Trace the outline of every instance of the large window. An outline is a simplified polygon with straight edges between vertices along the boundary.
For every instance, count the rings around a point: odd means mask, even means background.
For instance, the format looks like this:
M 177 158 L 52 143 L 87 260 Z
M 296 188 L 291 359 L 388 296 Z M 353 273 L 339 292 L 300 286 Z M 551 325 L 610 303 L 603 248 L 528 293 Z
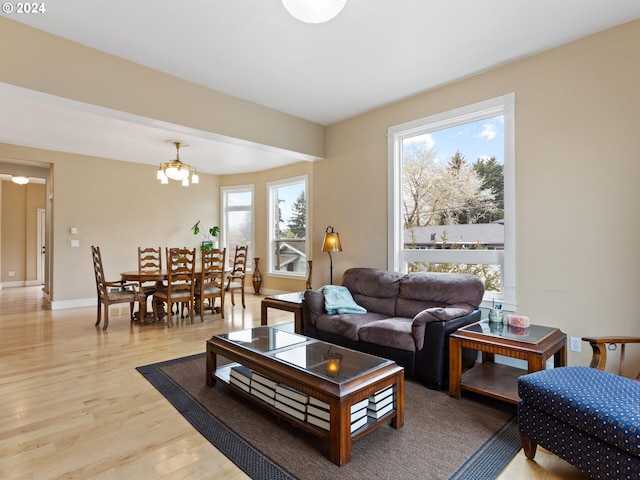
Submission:
M 389 128 L 390 201 L 389 230 L 389 264 L 393 269 L 401 271 L 432 271 L 472 273 L 483 279 L 486 291 L 485 300 L 502 302 L 505 309 L 515 309 L 515 243 L 514 94 L 504 96 Z
M 306 276 L 306 262 L 308 254 L 307 231 L 308 208 L 307 203 L 308 181 L 306 175 L 282 181 L 268 183 L 269 228 L 268 267 L 269 274 L 302 277 Z
M 254 235 L 253 218 L 253 200 L 254 194 L 252 185 L 245 186 L 223 187 L 221 189 L 222 214 L 223 216 L 221 232 L 221 246 L 227 249 L 227 262 L 231 267 L 234 259 L 235 247 L 238 245 L 249 245 L 248 257 L 251 257 L 253 250 Z M 248 262 L 247 268 L 251 267 Z

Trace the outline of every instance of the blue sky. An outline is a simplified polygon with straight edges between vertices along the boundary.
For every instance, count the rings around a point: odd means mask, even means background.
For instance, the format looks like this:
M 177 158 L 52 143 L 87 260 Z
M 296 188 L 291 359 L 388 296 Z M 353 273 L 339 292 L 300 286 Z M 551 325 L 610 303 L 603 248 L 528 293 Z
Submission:
M 504 148 L 504 132 L 503 117 L 499 116 L 465 124 L 414 137 L 405 142 L 416 141 L 426 142 L 427 146 L 436 149 L 436 158 L 441 162 L 447 163 L 452 156 L 459 150 L 469 163 L 474 163 L 478 158 L 495 156 L 499 163 L 504 164 L 503 152 Z

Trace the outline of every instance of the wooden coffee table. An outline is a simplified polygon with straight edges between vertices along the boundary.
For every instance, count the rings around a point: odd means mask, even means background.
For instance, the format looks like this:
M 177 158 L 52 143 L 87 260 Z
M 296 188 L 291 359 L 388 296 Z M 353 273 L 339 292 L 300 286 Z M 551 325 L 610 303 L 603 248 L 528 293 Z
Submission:
M 554 355 L 554 367 L 565 366 L 567 362 L 566 343 L 566 335 L 557 328 L 533 325 L 527 328 L 511 327 L 507 325 L 490 323 L 487 319 L 458 329 L 450 337 L 449 343 L 450 353 L 450 369 L 449 388 L 451 397 L 459 398 L 463 389 L 485 395 L 512 403 L 518 403 L 517 380 L 519 376 L 545 369 L 546 360 Z M 462 347 L 482 352 L 482 362 L 465 372 L 462 372 Z M 528 361 L 528 371 L 505 365 L 495 363 L 493 358 L 496 354 Z
M 299 428 L 329 442 L 329 459 L 340 467 L 350 461 L 352 441 L 359 439 L 389 421 L 394 429 L 402 428 L 404 421 L 404 370 L 392 361 L 333 345 L 268 326 L 262 326 L 251 329 L 214 336 L 206 342 L 206 385 L 213 386 L 219 380 L 239 394 Z M 230 382 L 231 368 L 239 364 L 279 384 L 287 386 L 328 405 L 328 430 L 319 427 L 303 419 L 290 415 Z M 364 403 L 374 395 L 390 386 L 393 388 L 393 409 L 378 418 L 367 416 L 365 424 L 352 432 L 352 406 Z M 323 357 L 329 351 L 343 356 L 339 374 L 333 378 L 327 374 Z M 227 364 L 217 368 L 217 355 L 238 363 Z

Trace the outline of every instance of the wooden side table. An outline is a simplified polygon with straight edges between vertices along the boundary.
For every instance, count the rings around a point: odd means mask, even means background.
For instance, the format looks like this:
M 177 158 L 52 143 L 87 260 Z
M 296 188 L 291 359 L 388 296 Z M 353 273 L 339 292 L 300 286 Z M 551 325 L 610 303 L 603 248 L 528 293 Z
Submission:
M 450 395 L 455 398 L 459 398 L 463 389 L 485 395 L 512 403 L 518 403 L 517 380 L 519 376 L 545 369 L 546 360 L 554 355 L 554 367 L 565 366 L 567 362 L 566 343 L 566 335 L 556 328 L 533 325 L 527 328 L 512 327 L 500 324 L 496 325 L 485 320 L 460 328 L 450 336 L 450 374 L 449 383 Z M 462 372 L 462 347 L 482 352 L 482 362 L 465 372 Z M 496 354 L 528 361 L 528 371 L 493 362 Z
M 294 331 L 297 333 L 302 333 L 303 329 L 302 310 L 302 306 L 304 298 L 304 292 L 297 292 L 293 293 L 267 296 L 261 301 L 261 325 L 268 325 L 268 308 L 272 308 L 292 312 L 294 313 Z

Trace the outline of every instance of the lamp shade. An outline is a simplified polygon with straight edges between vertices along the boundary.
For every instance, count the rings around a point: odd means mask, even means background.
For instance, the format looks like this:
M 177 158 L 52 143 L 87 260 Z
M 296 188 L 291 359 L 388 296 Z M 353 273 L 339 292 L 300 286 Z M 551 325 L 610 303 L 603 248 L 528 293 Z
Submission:
M 333 226 L 329 226 L 326 230 L 323 242 L 322 251 L 325 252 L 337 252 L 342 251 L 342 248 L 338 232 L 334 232 Z
M 339 14 L 346 4 L 346 0 L 282 0 L 283 5 L 292 16 L 301 21 L 307 23 L 323 23 L 330 20 Z

